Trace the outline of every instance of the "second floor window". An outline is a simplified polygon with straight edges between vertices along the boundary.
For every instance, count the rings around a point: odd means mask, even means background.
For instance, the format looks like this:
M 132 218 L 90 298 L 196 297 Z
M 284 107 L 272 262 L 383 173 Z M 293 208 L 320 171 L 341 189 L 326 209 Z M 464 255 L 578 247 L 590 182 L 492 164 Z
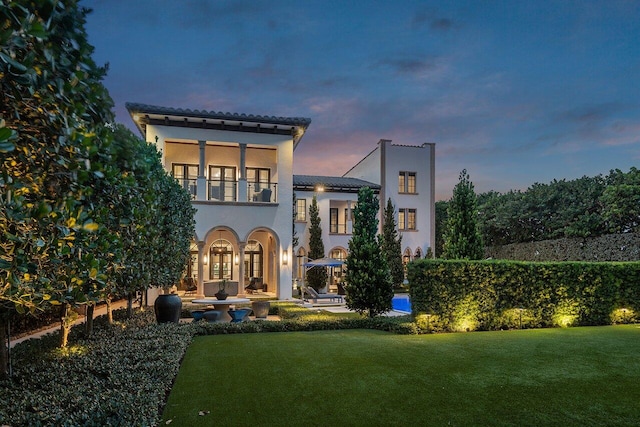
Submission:
M 398 230 L 416 230 L 416 209 L 399 209 L 398 218 Z
M 416 193 L 416 172 L 399 171 L 398 188 L 398 193 L 408 193 L 412 194 Z
M 330 233 L 338 233 L 338 209 L 336 208 L 330 208 Z
M 209 200 L 236 201 L 236 168 L 228 166 L 209 166 Z
M 247 183 L 249 184 L 248 195 L 249 200 L 258 201 L 263 201 L 267 202 L 272 200 L 272 191 L 270 181 L 270 170 L 265 168 L 252 168 L 246 167 L 246 175 Z
M 173 176 L 177 179 L 181 186 L 190 193 L 194 200 L 196 196 L 197 184 L 197 178 L 199 174 L 199 165 L 190 164 L 172 163 L 172 172 Z
M 295 220 L 298 221 L 306 221 L 306 199 L 297 199 L 296 202 L 296 215 Z

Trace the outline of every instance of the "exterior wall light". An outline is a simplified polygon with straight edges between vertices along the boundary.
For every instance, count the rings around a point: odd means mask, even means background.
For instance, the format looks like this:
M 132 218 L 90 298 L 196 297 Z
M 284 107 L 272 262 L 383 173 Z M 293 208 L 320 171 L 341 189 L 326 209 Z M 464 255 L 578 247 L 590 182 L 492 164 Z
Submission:
M 240 264 L 239 263 L 239 256 L 237 253 L 234 257 L 235 266 L 236 265 Z
M 288 252 L 287 250 L 283 250 L 282 255 L 282 263 L 283 265 L 287 265 L 288 263 Z

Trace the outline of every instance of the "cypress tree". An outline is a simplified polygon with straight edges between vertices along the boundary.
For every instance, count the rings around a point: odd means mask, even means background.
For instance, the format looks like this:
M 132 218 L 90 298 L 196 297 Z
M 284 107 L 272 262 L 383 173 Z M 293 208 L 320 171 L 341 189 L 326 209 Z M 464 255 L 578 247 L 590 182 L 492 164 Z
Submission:
M 395 287 L 399 287 L 403 284 L 404 278 L 404 270 L 402 260 L 402 253 L 401 244 L 402 236 L 398 236 L 397 227 L 394 214 L 395 208 L 389 197 L 384 213 L 382 241 L 382 251 L 389 267 L 393 285 Z
M 346 303 L 347 307 L 359 313 L 373 317 L 391 310 L 392 306 L 393 289 L 390 272 L 381 249 L 381 238 L 377 235 L 378 225 L 377 213 L 379 208 L 378 201 L 370 188 L 364 187 L 359 190 L 357 206 L 354 210 L 354 227 L 352 237 L 349 243 L 349 254 L 346 261 Z
M 314 196 L 309 209 L 310 225 L 310 233 L 309 244 L 310 248 L 308 257 L 312 260 L 323 258 L 325 255 L 324 246 L 322 238 L 321 220 L 319 216 L 319 210 L 316 197 Z M 308 285 L 312 287 L 317 291 L 325 287 L 328 278 L 328 274 L 325 267 L 312 267 L 307 272 L 306 276 Z
M 484 249 L 482 239 L 478 225 L 477 202 L 473 184 L 469 179 L 466 169 L 463 169 L 459 176 L 459 183 L 454 187 L 452 199 L 450 200 L 447 212 L 448 216 L 447 228 L 444 239 L 444 258 L 451 259 L 468 259 L 473 260 L 482 259 L 484 255 Z

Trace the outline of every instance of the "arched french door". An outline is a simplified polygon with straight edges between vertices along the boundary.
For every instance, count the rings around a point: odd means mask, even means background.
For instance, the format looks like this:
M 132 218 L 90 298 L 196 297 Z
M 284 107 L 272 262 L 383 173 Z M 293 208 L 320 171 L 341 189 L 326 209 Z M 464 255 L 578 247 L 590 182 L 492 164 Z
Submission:
M 331 271 L 330 290 L 335 290 L 340 294 L 344 294 L 344 291 L 342 287 L 342 283 L 344 279 L 344 274 L 346 270 L 346 265 L 341 265 L 343 266 L 331 267 Z M 347 257 L 347 251 L 341 248 L 335 248 L 330 251 L 330 258 L 337 259 L 335 260 L 345 261 Z
M 263 278 L 264 254 L 262 245 L 257 240 L 249 240 L 245 247 L 244 256 L 245 283 L 252 278 Z
M 211 280 L 216 280 L 220 279 L 233 280 L 233 246 L 227 239 L 219 239 L 214 241 L 210 248 L 209 255 L 210 277 Z

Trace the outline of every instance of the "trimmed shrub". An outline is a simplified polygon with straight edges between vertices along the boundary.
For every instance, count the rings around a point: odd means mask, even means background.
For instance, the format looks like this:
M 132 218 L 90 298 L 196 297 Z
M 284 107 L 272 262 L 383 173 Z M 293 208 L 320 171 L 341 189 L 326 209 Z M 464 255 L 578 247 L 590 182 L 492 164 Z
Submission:
M 640 308 L 640 263 L 587 263 L 583 262 L 543 263 L 504 261 L 488 261 L 428 260 L 413 261 L 408 267 L 408 275 L 413 313 L 422 328 L 425 315 L 429 316 L 431 330 L 456 331 L 588 325 L 600 325 L 637 321 Z

